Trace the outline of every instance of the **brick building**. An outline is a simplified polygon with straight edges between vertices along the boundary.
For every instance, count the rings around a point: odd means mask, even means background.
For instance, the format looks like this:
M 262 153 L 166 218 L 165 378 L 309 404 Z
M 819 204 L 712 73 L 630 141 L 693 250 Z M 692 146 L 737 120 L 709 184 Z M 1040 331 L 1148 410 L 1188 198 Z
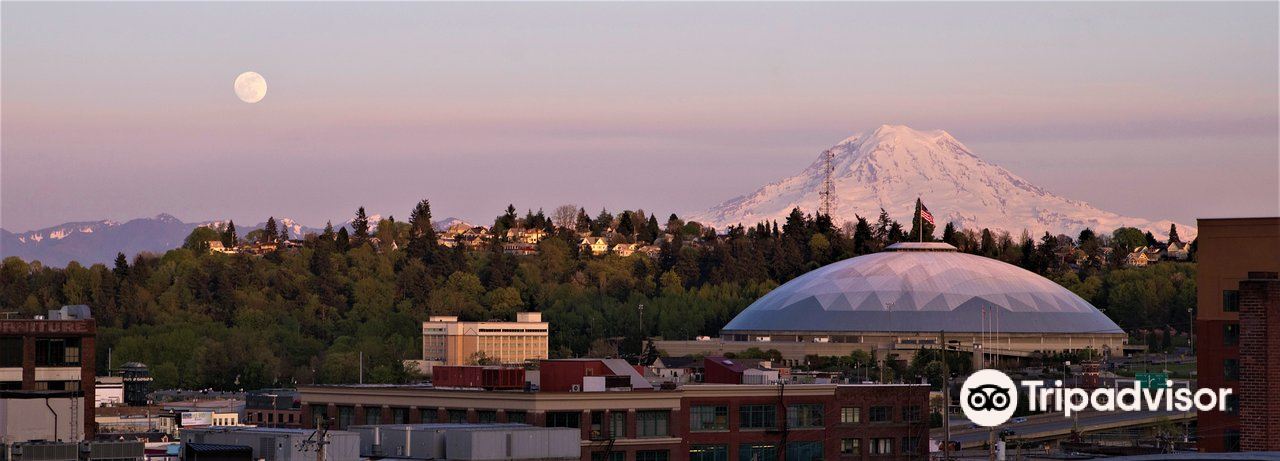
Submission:
M 68 440 L 92 439 L 94 434 L 95 368 L 94 343 L 96 328 L 88 306 L 77 305 L 49 311 L 48 315 L 32 319 L 0 319 L 0 389 L 7 410 L 25 414 L 25 400 L 41 399 L 40 408 L 44 408 L 43 396 L 52 396 L 65 405 L 55 413 L 73 413 L 62 417 L 59 428 L 71 424 L 70 430 L 58 432 L 57 438 Z M 44 414 L 31 414 L 32 419 Z
M 297 391 L 290 389 L 267 389 L 247 393 L 245 399 L 245 419 L 242 423 L 259 427 L 282 428 L 302 428 L 300 401 Z
M 1277 302 L 1273 278 L 1280 269 L 1280 218 L 1241 218 L 1237 219 L 1199 219 L 1197 240 L 1197 304 L 1194 329 L 1197 358 L 1198 386 L 1202 388 L 1230 388 L 1235 391 L 1228 398 L 1227 411 L 1200 412 L 1197 417 L 1198 445 L 1201 451 L 1215 452 L 1251 450 L 1264 445 L 1272 450 L 1280 449 L 1275 443 L 1280 422 L 1280 407 L 1275 398 L 1280 376 L 1280 362 L 1274 352 L 1280 344 L 1277 340 Z M 1244 415 L 1248 415 L 1248 424 L 1241 424 Z
M 678 387 L 655 388 L 632 380 L 639 374 L 632 367 L 612 366 L 601 360 L 543 361 L 538 379 L 544 383 L 550 378 L 554 389 L 572 389 L 575 384 L 579 390 L 496 390 L 433 387 L 429 385 L 353 385 L 304 387 L 300 388 L 304 425 L 318 417 L 332 419 L 336 429 L 362 424 L 517 422 L 549 427 L 571 427 L 581 430 L 581 461 L 776 461 L 924 459 L 928 456 L 928 385 L 753 384 L 690 384 Z
M 1250 273 L 1250 279 L 1239 282 L 1240 322 L 1240 379 L 1237 391 L 1239 395 L 1240 445 L 1241 451 L 1280 451 L 1280 397 L 1280 348 L 1280 283 L 1275 272 L 1263 273 Z

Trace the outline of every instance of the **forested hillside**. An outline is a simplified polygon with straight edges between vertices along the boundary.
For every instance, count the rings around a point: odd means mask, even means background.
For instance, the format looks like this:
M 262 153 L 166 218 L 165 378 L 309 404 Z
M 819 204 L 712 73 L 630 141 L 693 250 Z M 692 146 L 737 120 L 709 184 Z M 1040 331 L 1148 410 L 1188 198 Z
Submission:
M 158 387 L 239 389 L 303 383 L 355 382 L 359 353 L 365 354 L 366 382 L 399 382 L 411 379 L 399 363 L 421 357 L 421 323 L 428 315 L 449 314 L 473 320 L 510 319 L 517 310 L 541 310 L 550 325 L 553 357 L 639 353 L 643 345 L 638 307 L 643 304 L 643 336 L 683 339 L 716 334 L 736 313 L 780 283 L 830 262 L 876 251 L 893 242 L 919 239 L 916 225 L 903 226 L 885 214 L 836 227 L 825 216 L 809 217 L 797 210 L 785 221 L 715 232 L 671 215 L 664 223 L 640 210 L 589 217 L 583 209 L 561 207 L 549 218 L 540 211 L 519 217 L 512 206 L 494 220 L 493 235 L 505 237 L 508 228 L 544 228 L 551 235 L 538 243 L 536 256 L 504 255 L 500 237 L 481 249 L 445 248 L 432 227 L 429 202 L 422 201 L 406 223 L 385 219 L 375 227 L 357 217 L 352 234 L 342 229 L 308 237 L 300 248 L 284 248 L 259 256 L 209 252 L 209 241 L 240 242 L 240 237 L 198 227 L 182 247 L 159 255 L 120 256 L 113 265 L 52 267 L 8 257 L 0 268 L 0 309 L 30 315 L 65 304 L 90 304 L 99 323 L 97 365 L 105 368 L 109 349 L 115 364 L 136 360 L 151 365 Z M 1195 299 L 1194 263 L 1162 263 L 1136 269 L 1115 269 L 1123 259 L 1101 250 L 1110 246 L 1121 248 L 1153 238 L 1129 228 L 1106 235 L 1019 237 L 987 230 L 954 231 L 948 224 L 941 237 L 964 251 L 998 258 L 1048 276 L 1099 306 L 1124 328 L 1185 327 Z M 618 242 L 661 242 L 659 256 L 593 256 L 578 249 L 581 235 L 590 233 Z M 268 243 L 276 237 L 269 230 L 245 237 Z M 924 223 L 925 240 L 933 240 L 934 226 Z

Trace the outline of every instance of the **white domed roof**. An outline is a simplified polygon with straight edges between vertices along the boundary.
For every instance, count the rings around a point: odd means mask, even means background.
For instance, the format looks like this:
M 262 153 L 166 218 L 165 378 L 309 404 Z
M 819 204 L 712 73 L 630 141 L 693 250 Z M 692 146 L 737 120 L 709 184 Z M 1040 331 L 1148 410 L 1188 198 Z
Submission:
M 1026 270 L 994 259 L 957 252 L 955 248 L 943 243 L 901 243 L 889 247 L 887 251 L 840 261 L 809 272 L 780 286 L 749 306 L 723 328 L 724 333 L 751 332 L 935 332 L 939 331 L 976 332 L 983 330 L 983 308 L 999 321 L 1000 332 L 1091 333 L 1124 333 L 1117 325 L 1088 302 L 1052 281 Z

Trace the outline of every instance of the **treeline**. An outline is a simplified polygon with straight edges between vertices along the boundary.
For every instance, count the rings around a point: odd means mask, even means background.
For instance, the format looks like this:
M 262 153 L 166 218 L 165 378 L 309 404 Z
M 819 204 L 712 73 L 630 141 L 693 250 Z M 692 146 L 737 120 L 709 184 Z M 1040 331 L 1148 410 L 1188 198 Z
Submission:
M 616 355 L 641 356 L 645 337 L 688 339 L 714 334 L 743 308 L 779 284 L 828 263 L 879 250 L 898 241 L 935 240 L 933 225 L 915 218 L 905 227 L 882 211 L 874 220 L 862 217 L 838 227 L 826 216 L 809 216 L 796 209 L 784 221 L 732 227 L 721 232 L 670 215 L 664 222 L 640 209 L 591 216 L 578 206 L 562 206 L 548 216 L 540 210 L 519 216 L 511 206 L 494 220 L 492 242 L 478 250 L 443 246 L 431 222 L 430 203 L 423 200 L 403 223 L 390 217 L 373 226 L 359 209 L 352 232 L 330 226 L 320 235 L 307 236 L 300 247 L 281 246 L 260 256 L 210 252 L 212 240 L 231 247 L 243 242 L 231 226 L 220 230 L 197 228 L 183 247 L 158 255 L 119 256 L 114 265 L 51 267 L 7 257 L 0 268 L 0 304 L 28 316 L 65 304 L 90 304 L 99 324 L 98 367 L 138 360 L 151 366 L 158 387 L 241 389 L 304 383 L 355 382 L 363 353 L 366 382 L 402 382 L 412 378 L 400 361 L 421 358 L 421 322 L 431 315 L 457 315 L 467 320 L 512 319 L 516 311 L 539 310 L 551 324 L 553 357 Z M 1194 303 L 1194 265 L 1162 264 L 1147 268 L 1116 270 L 1107 260 L 1078 266 L 1061 252 L 1064 246 L 1089 250 L 1128 237 L 1126 229 L 1107 236 L 1044 236 L 1034 243 L 1025 234 L 1015 241 L 1006 233 L 954 231 L 949 224 L 941 237 L 963 250 L 997 258 L 1043 273 L 1108 311 L 1123 327 L 1186 323 L 1185 303 Z M 608 237 L 612 242 L 657 243 L 659 256 L 594 256 L 577 245 L 583 234 Z M 549 231 L 535 255 L 518 257 L 502 253 L 505 229 L 537 227 Z M 287 238 L 269 226 L 245 237 L 257 243 L 283 241 Z

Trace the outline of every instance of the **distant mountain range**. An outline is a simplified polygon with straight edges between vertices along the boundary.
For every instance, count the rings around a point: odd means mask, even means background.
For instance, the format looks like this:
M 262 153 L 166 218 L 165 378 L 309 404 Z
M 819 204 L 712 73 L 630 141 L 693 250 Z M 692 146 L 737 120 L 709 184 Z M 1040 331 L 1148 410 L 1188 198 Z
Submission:
M 18 233 L 0 229 L 0 257 L 18 256 L 27 261 L 37 260 L 46 265 L 61 267 L 73 260 L 86 265 L 97 263 L 111 264 L 118 253 L 123 252 L 131 258 L 139 252 L 161 253 L 180 246 L 194 228 L 201 226 L 223 230 L 228 221 L 185 222 L 169 214 L 161 214 L 153 217 L 133 219 L 123 223 L 108 220 L 67 223 L 42 229 Z M 276 221 L 295 239 L 310 233 L 320 234 L 324 228 L 306 226 L 288 218 L 281 218 Z M 237 233 L 242 237 L 254 230 L 265 227 L 265 221 L 251 226 L 237 224 Z M 446 218 L 432 223 L 440 230 L 462 221 L 455 218 Z M 376 225 L 381 219 L 381 215 L 369 215 L 372 230 L 376 230 Z M 334 226 L 351 228 L 349 221 Z
M 752 225 L 762 221 L 783 220 L 795 206 L 807 213 L 815 213 L 819 208 L 828 152 L 833 153 L 834 202 L 831 214 L 837 223 L 854 219 L 856 214 L 874 221 L 881 208 L 909 228 L 917 197 L 921 198 L 935 218 L 939 231 L 948 221 L 960 228 L 986 228 L 1007 230 L 1016 237 L 1024 228 L 1035 236 L 1047 232 L 1074 236 L 1087 227 L 1100 232 L 1108 232 L 1122 226 L 1136 227 L 1162 238 L 1167 236 L 1171 221 L 1124 216 L 1099 209 L 1085 202 L 1061 197 L 1039 187 L 1003 168 L 984 161 L 945 131 L 918 131 L 905 126 L 884 125 L 871 132 L 849 137 L 823 153 L 800 173 L 766 185 L 749 194 L 733 198 L 707 210 L 691 214 L 688 218 L 720 228 L 736 224 Z M 1197 229 L 1178 222 L 1179 235 L 1185 240 L 1194 237 Z

